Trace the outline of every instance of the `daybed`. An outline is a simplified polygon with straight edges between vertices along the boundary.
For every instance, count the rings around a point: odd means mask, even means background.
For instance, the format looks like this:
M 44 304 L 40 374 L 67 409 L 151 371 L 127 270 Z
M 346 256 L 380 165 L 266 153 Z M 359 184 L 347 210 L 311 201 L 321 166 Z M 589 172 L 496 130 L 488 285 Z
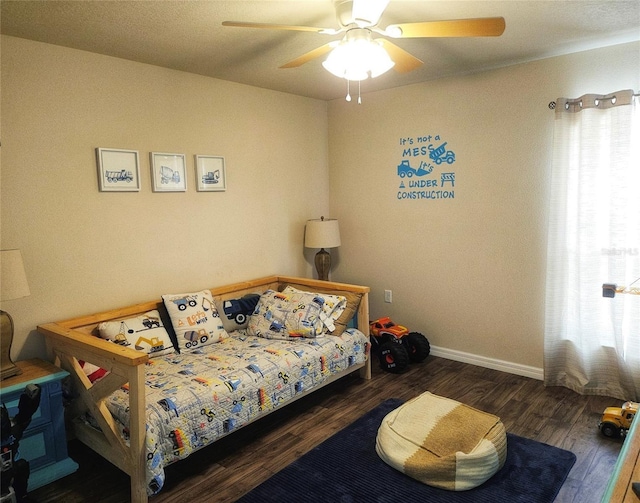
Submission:
M 163 295 L 163 299 L 105 312 L 39 326 L 38 331 L 44 335 L 56 364 L 70 372 L 72 378 L 71 401 L 65 414 L 75 437 L 131 476 L 131 500 L 137 502 L 144 501 L 163 486 L 165 466 L 257 419 L 356 370 L 364 378 L 371 378 L 368 331 L 368 287 L 282 276 L 272 276 L 191 294 Z M 260 294 L 258 303 L 248 316 L 245 326 L 233 325 L 244 321 L 243 316 L 228 319 L 224 314 L 225 301 L 245 299 L 247 294 Z M 278 308 L 295 298 L 286 330 L 281 330 Z M 317 303 L 322 307 L 322 330 L 308 321 L 316 318 L 309 314 Z M 212 338 L 204 321 L 213 317 L 222 335 Z M 165 345 L 157 329 L 166 327 L 172 339 Z M 343 300 L 349 301 L 342 315 L 327 309 L 335 304 L 345 308 Z M 299 326 L 292 330 L 290 321 L 295 318 Z M 192 306 L 198 312 L 185 318 Z

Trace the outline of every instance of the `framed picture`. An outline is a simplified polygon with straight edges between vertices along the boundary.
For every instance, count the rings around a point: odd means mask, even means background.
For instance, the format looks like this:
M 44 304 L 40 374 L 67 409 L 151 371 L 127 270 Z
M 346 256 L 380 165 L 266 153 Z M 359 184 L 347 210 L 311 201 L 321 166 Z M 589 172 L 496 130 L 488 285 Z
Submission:
M 224 157 L 207 155 L 195 155 L 195 163 L 197 187 L 197 191 L 226 191 L 226 181 Z
M 150 160 L 152 175 L 152 187 L 154 192 L 187 191 L 186 178 L 185 155 L 183 154 L 150 152 Z
M 99 191 L 140 191 L 139 160 L 138 150 L 129 150 L 105 148 L 96 148 L 96 153 L 98 172 Z

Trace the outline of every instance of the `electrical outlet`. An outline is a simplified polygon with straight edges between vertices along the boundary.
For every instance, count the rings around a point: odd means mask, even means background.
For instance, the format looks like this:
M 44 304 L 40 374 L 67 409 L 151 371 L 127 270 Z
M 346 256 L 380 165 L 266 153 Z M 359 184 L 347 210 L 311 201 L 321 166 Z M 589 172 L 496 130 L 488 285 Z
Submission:
M 384 293 L 384 301 L 387 303 L 392 303 L 392 291 L 390 290 L 385 290 Z

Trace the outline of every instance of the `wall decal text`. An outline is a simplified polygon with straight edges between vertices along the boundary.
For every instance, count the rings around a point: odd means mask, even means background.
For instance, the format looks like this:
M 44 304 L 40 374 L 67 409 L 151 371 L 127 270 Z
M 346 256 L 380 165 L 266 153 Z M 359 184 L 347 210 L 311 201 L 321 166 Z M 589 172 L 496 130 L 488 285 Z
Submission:
M 397 193 L 397 199 L 455 199 L 455 173 L 450 167 L 456 160 L 455 152 L 449 148 L 448 142 L 443 140 L 439 135 L 425 135 L 413 137 L 402 137 L 399 141 L 401 159 L 397 167 L 397 175 L 400 179 L 399 189 Z

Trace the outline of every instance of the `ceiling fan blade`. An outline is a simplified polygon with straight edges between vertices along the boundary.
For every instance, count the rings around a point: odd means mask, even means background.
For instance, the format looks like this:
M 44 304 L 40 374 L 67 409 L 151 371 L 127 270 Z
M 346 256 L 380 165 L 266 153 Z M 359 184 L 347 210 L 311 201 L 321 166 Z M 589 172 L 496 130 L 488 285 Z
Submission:
M 435 37 L 468 37 L 499 36 L 505 31 L 505 21 L 503 17 L 496 17 L 492 18 L 482 18 L 439 21 L 432 21 L 412 23 L 395 24 L 387 27 L 384 33 L 394 38 L 412 38 Z
M 377 39 L 388 53 L 390 57 L 395 64 L 393 68 L 396 72 L 403 73 L 409 72 L 424 64 L 423 62 L 395 44 L 385 39 Z
M 225 21 L 221 23 L 223 26 L 247 28 L 271 29 L 280 30 L 300 31 L 313 32 L 324 34 L 334 35 L 341 32 L 343 30 L 338 30 L 331 28 L 324 28 L 303 26 L 287 25 L 264 23 L 258 23 L 235 21 Z
M 314 59 L 322 56 L 331 50 L 339 44 L 339 41 L 333 41 L 319 47 L 292 60 L 279 67 L 281 69 L 298 67 Z

